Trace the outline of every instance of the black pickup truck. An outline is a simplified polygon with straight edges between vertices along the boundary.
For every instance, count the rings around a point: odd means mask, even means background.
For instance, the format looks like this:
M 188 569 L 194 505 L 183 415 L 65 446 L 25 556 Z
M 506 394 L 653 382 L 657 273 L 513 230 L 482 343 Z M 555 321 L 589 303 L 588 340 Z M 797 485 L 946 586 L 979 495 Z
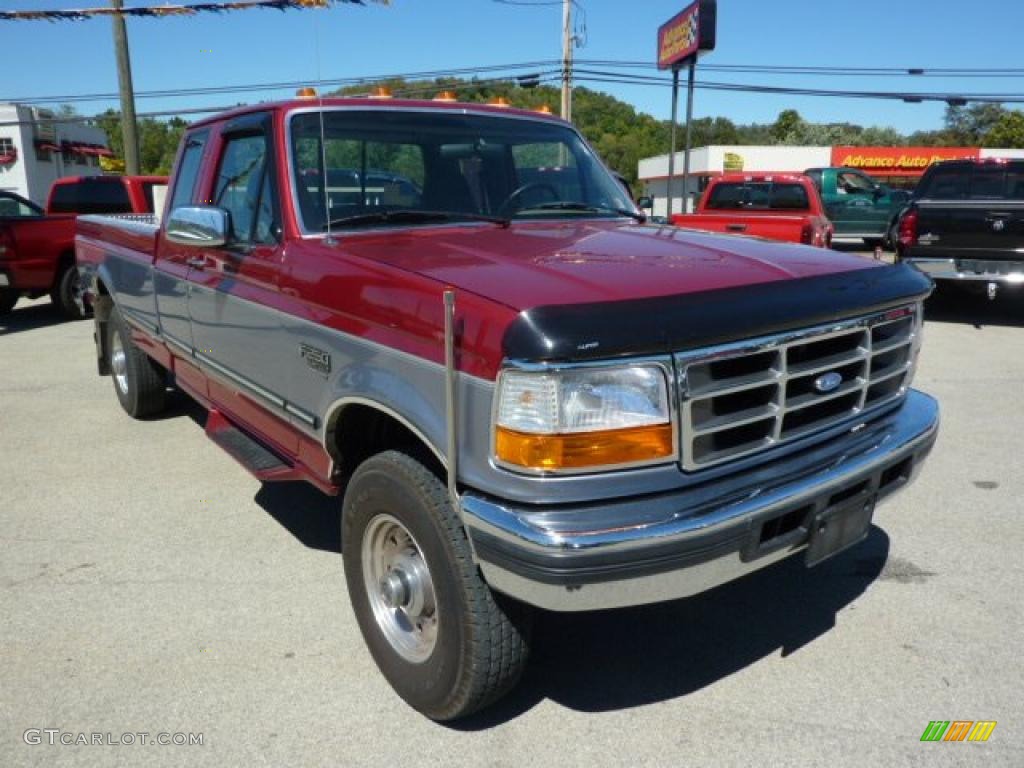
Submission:
M 945 161 L 932 165 L 921 179 L 908 205 L 901 214 L 898 226 L 897 259 L 911 263 L 940 283 L 952 282 L 985 288 L 989 297 L 994 299 L 1001 286 L 1024 286 L 1024 159 L 1014 160 L 987 158 Z

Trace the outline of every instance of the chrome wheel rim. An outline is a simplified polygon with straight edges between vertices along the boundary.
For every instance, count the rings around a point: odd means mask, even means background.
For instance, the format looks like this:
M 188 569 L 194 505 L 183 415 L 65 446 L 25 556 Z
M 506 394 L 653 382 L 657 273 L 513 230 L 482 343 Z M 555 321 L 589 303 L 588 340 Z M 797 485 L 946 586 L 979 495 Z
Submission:
M 116 332 L 112 334 L 111 351 L 111 365 L 112 371 L 117 387 L 122 394 L 128 395 L 128 376 L 126 355 L 121 338 L 120 333 Z
M 432 578 L 421 549 L 409 531 L 392 515 L 380 514 L 371 519 L 364 532 L 361 549 L 363 580 L 372 612 L 379 629 L 390 645 L 402 658 L 414 663 L 424 662 L 431 655 L 436 644 L 438 625 L 438 613 Z

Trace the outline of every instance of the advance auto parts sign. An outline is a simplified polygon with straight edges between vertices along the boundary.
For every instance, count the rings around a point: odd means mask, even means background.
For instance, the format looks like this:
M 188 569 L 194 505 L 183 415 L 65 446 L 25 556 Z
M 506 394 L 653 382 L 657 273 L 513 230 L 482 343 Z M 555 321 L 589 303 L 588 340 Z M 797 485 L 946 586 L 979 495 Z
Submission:
M 716 28 L 716 0 L 697 0 L 660 27 L 658 31 L 658 47 L 657 64 L 659 69 L 668 69 L 695 55 L 700 51 L 713 50 L 715 46 Z
M 884 176 L 919 175 L 931 164 L 939 161 L 953 159 L 976 158 L 980 156 L 980 150 L 976 148 L 940 147 L 864 147 L 838 146 L 832 148 L 832 165 L 860 169 L 871 175 Z

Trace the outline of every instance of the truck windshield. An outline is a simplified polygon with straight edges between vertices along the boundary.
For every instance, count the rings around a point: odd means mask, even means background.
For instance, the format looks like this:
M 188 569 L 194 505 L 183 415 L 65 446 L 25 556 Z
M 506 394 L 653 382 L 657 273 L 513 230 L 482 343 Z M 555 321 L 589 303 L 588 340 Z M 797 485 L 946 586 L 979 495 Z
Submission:
M 738 209 L 769 210 L 808 210 L 809 200 L 805 189 L 802 185 L 795 183 L 753 182 L 739 183 L 721 182 L 712 186 L 705 208 L 715 210 L 734 210 Z
M 635 216 L 639 214 L 628 195 L 575 132 L 564 125 L 538 120 L 434 111 L 372 110 L 324 110 L 322 146 L 319 112 L 296 113 L 291 119 L 290 144 L 295 201 L 305 232 L 322 232 L 328 225 L 341 227 L 434 224 L 443 219 L 548 219 Z M 415 212 L 419 215 L 382 215 L 401 211 Z

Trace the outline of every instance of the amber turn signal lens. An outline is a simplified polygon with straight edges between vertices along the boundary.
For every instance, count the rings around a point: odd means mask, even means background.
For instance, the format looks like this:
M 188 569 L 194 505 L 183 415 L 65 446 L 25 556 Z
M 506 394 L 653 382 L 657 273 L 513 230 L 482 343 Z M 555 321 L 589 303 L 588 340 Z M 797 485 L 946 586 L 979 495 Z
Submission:
M 538 470 L 552 471 L 616 466 L 671 458 L 674 454 L 671 424 L 650 426 L 566 434 L 532 434 L 515 431 L 500 426 L 496 428 L 496 443 L 495 450 L 497 459 L 507 464 Z

